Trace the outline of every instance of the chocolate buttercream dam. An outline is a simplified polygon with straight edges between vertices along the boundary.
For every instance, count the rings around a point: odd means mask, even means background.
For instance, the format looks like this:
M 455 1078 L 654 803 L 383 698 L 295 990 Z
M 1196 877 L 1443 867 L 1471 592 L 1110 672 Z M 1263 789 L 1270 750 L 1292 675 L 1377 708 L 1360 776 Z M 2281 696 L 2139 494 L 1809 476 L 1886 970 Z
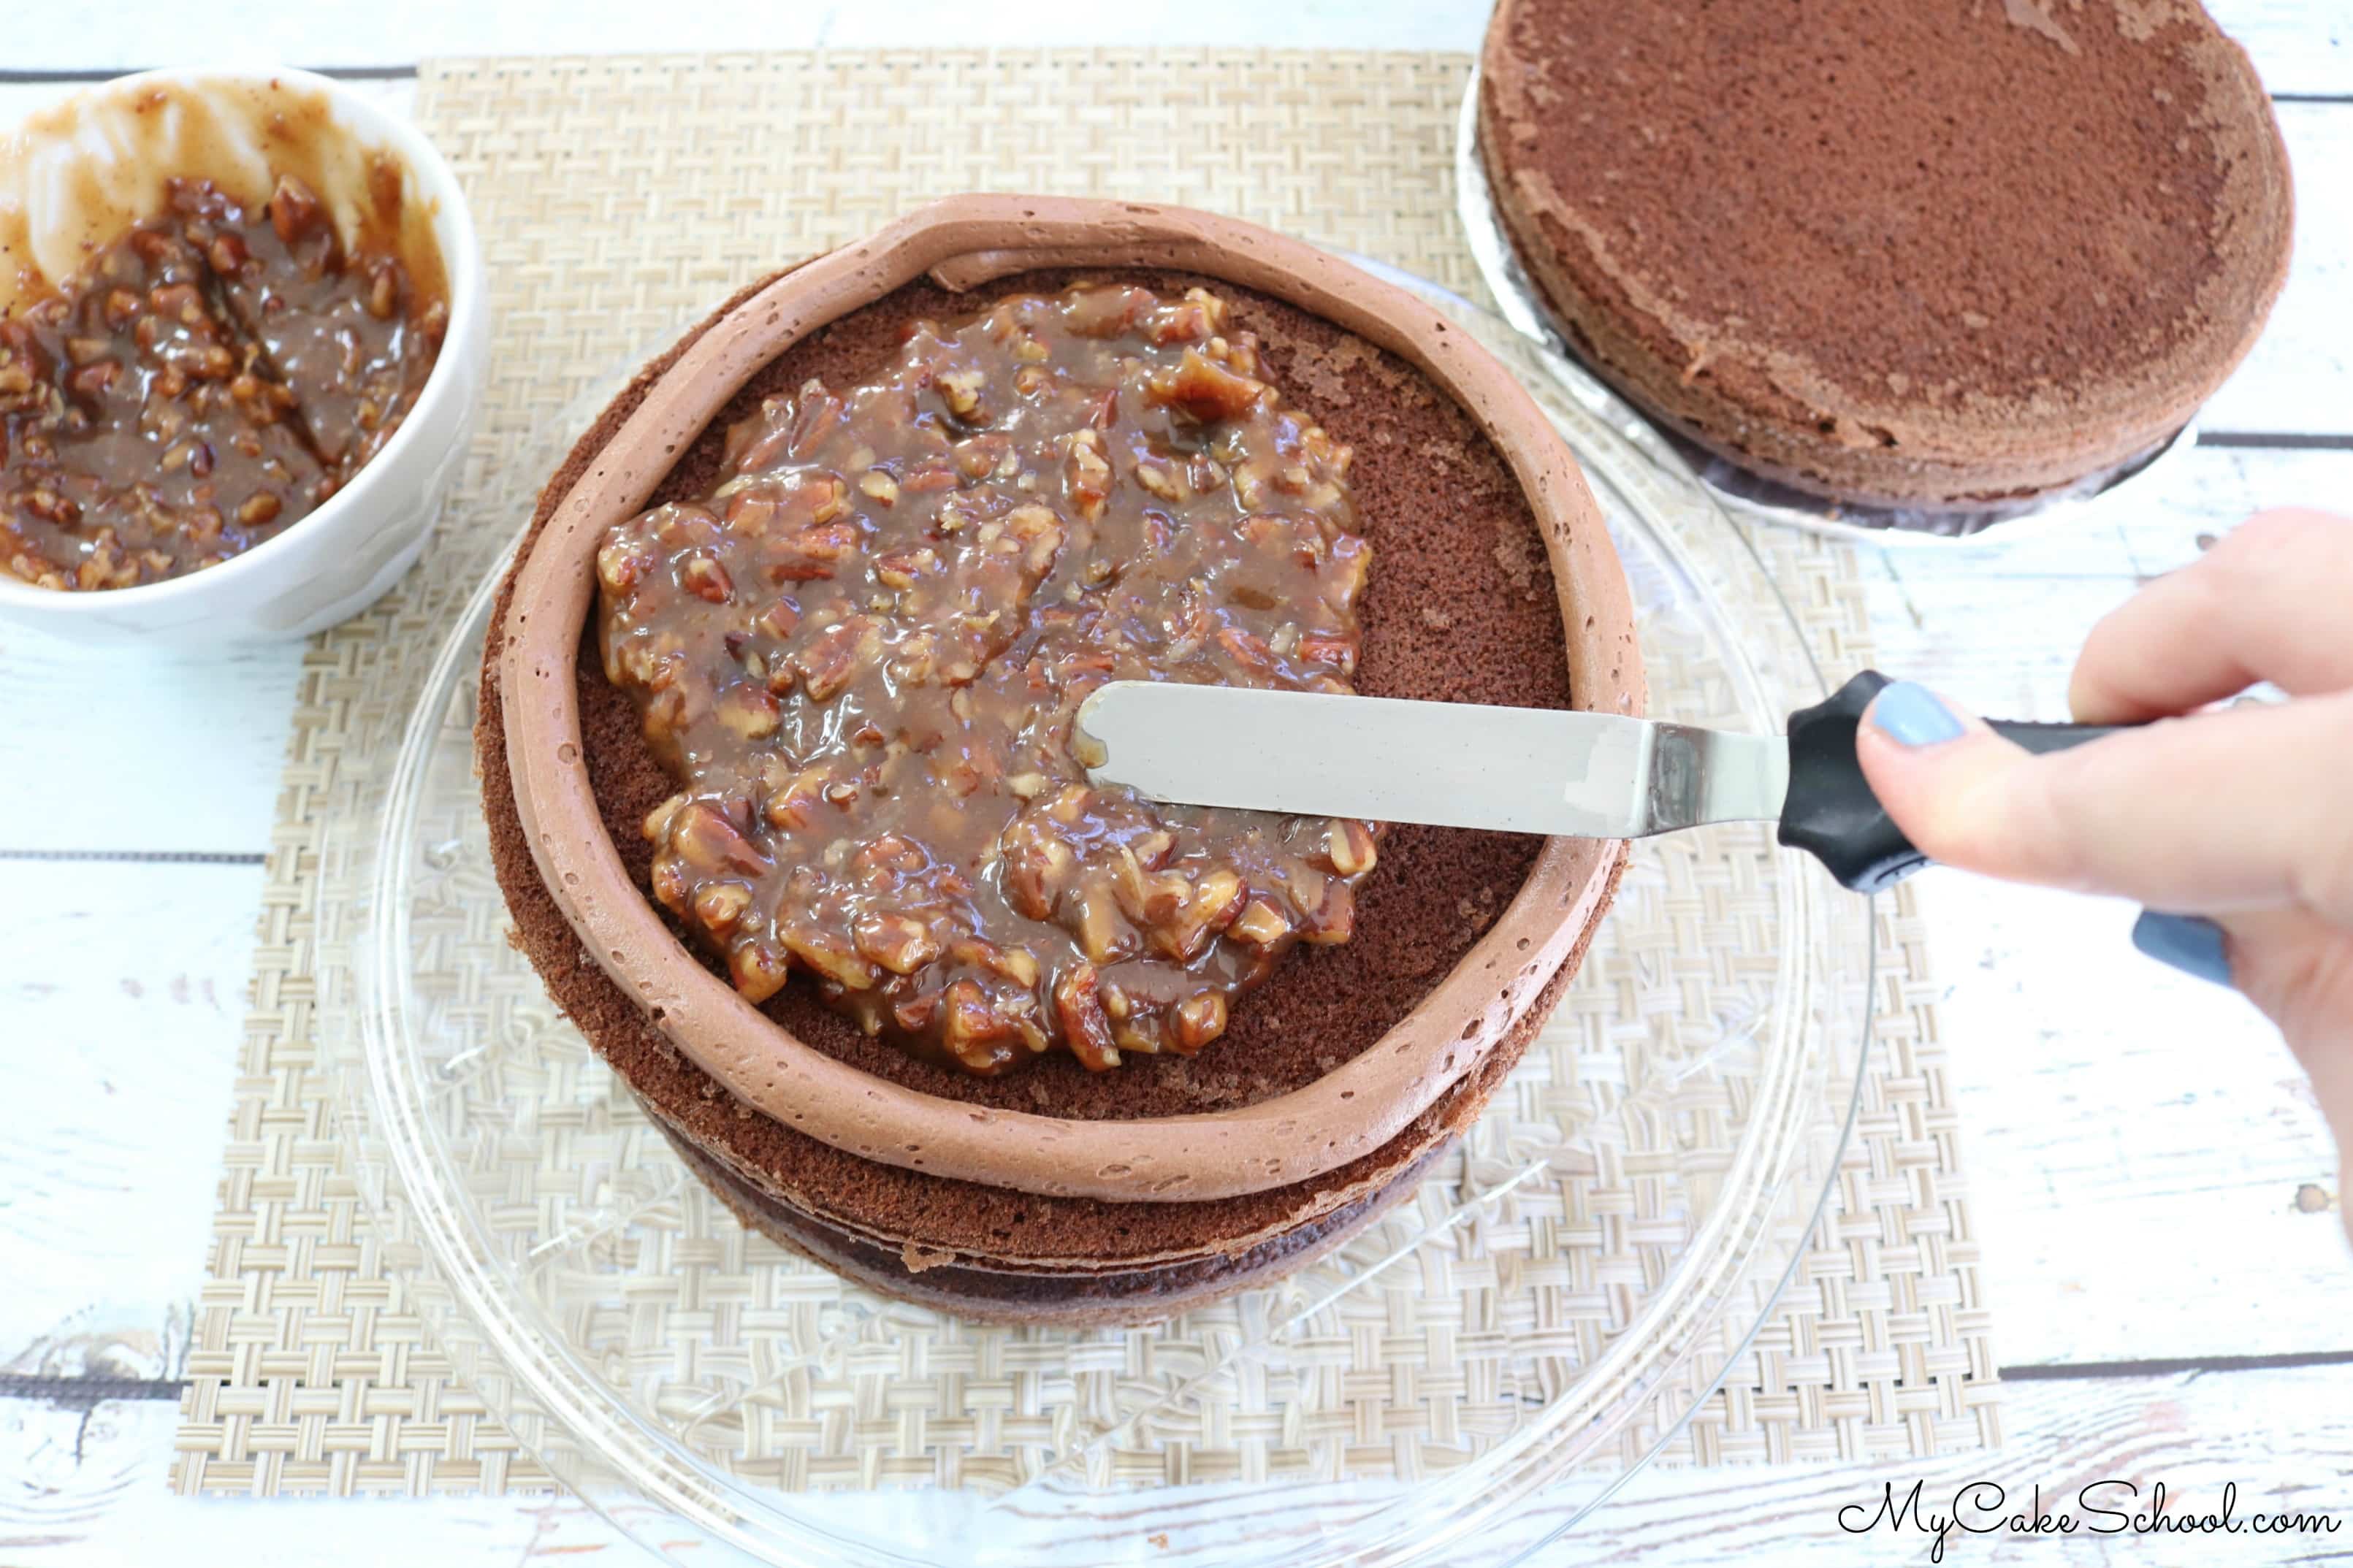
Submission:
M 1123 289 L 1140 301 L 1214 300 L 1221 330 L 1202 352 L 1261 376 L 1303 424 L 1349 453 L 1350 520 L 1374 561 L 1352 605 L 1358 640 L 1298 679 L 1346 679 L 1366 694 L 1639 712 L 1643 687 L 1626 585 L 1590 494 L 1555 430 L 1496 362 L 1419 301 L 1313 249 L 1248 224 L 1175 208 L 1014 196 L 951 198 L 744 290 L 637 376 L 553 475 L 501 595 L 484 658 L 478 745 L 495 861 L 521 944 L 562 1006 L 701 1174 L 747 1223 L 863 1283 L 973 1316 L 1076 1321 L 1152 1317 L 1297 1267 L 1395 1203 L 1494 1090 L 1574 971 L 1623 868 L 1623 846 L 1393 825 L 1355 889 L 1345 938 L 1292 947 L 1236 989 L 1213 1037 L 1095 1068 L 1058 1048 L 986 1077 L 860 1026 L 839 1008 L 840 984 L 802 972 L 754 1001 L 706 939 L 654 895 L 659 867 L 645 829 L 680 786 L 648 739 L 647 715 L 598 657 L 598 552 L 617 524 L 719 495 L 734 471 L 727 437 L 787 400 L 873 385 L 925 322 L 951 324 Z M 1112 458 L 1109 483 L 1163 485 Z M 789 705 L 811 689 L 774 675 Z M 979 787 L 1035 791 L 1021 776 Z

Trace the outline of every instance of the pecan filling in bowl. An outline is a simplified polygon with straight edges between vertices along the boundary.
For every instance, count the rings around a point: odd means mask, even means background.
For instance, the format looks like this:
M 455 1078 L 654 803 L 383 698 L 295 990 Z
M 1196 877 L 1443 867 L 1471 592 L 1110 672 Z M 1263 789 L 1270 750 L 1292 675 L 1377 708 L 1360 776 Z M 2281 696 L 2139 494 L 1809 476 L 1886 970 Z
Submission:
M 37 586 L 59 590 L 115 589 L 164 581 L 218 563 L 275 536 L 319 508 L 385 447 L 411 410 L 433 370 L 448 321 L 445 281 L 417 275 L 371 233 L 347 247 L 320 197 L 299 178 L 282 174 L 263 207 L 249 208 L 206 180 L 175 179 L 166 184 L 165 208 L 108 246 L 81 271 L 0 324 L 0 569 Z M 371 168 L 371 225 L 396 230 L 403 199 L 399 169 L 382 158 Z
M 955 323 L 913 323 L 894 361 L 871 381 L 839 394 L 814 380 L 730 430 L 720 483 L 702 500 L 667 503 L 615 524 L 598 550 L 599 639 L 607 677 L 636 699 L 649 744 L 681 788 L 646 819 L 659 902 L 724 956 L 736 990 L 756 1004 L 804 968 L 827 1001 L 867 1029 L 974 1073 L 993 1074 L 1061 1047 L 1095 1070 L 1118 1066 L 1122 1052 L 1197 1051 L 1224 1031 L 1232 997 L 1261 982 L 1293 943 L 1347 941 L 1356 889 L 1377 858 L 1369 824 L 1170 805 L 1088 784 L 1070 746 L 1075 709 L 1101 683 L 1132 678 L 1345 692 L 1359 655 L 1357 605 L 1370 562 L 1346 485 L 1351 453 L 1288 405 L 1214 293 L 1081 285 L 1054 297 L 1015 295 Z

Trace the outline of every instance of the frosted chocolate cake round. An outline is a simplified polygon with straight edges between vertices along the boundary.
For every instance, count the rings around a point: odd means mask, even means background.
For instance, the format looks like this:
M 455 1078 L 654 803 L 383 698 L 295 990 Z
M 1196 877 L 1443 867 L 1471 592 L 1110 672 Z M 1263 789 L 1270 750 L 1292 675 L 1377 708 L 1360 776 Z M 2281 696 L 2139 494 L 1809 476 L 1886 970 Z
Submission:
M 2292 219 L 2288 166 L 2268 100 L 2246 56 L 2192 0 L 1911 6 L 1852 0 L 1733 0 L 1700 11 L 1581 0 L 1501 0 L 1482 47 L 1476 140 L 1498 216 L 1522 262 L 1583 360 L 1656 420 L 1733 462 L 1788 486 L 1835 499 L 1927 510 L 1968 510 L 2058 490 L 2147 453 L 2176 433 L 2251 348 L 2286 274 Z
M 1397 826 L 1371 844 L 1319 829 L 1293 846 L 1309 893 L 1352 876 L 1345 937 L 1266 954 L 1278 913 L 1295 931 L 1321 898 L 1274 899 L 1264 864 L 1229 855 L 1250 897 L 1223 892 L 1206 911 L 1220 940 L 1264 973 L 1228 994 L 1221 1028 L 1186 1041 L 1176 1022 L 1109 1064 L 1007 1033 L 1015 1058 L 980 1072 L 856 1003 L 881 976 L 951 962 L 967 895 L 923 905 L 913 928 L 841 925 L 867 971 L 788 963 L 780 984 L 743 987 L 691 896 L 664 904 L 647 823 L 681 793 L 678 762 L 648 739 L 646 693 L 607 673 L 596 554 L 616 531 L 666 506 L 698 505 L 745 472 L 727 432 L 782 428 L 813 381 L 846 403 L 886 380 L 913 334 L 1124 289 L 1145 317 L 1214 300 L 1221 330 L 1175 349 L 1233 357 L 1345 462 L 1346 527 L 1311 527 L 1314 539 L 1361 538 L 1375 565 L 1347 595 L 1358 635 L 1300 652 L 1331 626 L 1241 653 L 1293 678 L 1392 696 L 1640 710 L 1642 686 L 1624 584 L 1590 498 L 1556 436 L 1497 364 L 1417 302 L 1303 247 L 1235 222 L 1167 208 L 976 196 L 924 208 L 879 236 L 749 289 L 641 374 L 582 440 L 549 488 L 502 596 L 484 664 L 479 744 L 494 852 L 521 944 L 564 1007 L 706 1182 L 756 1228 L 872 1287 L 974 1316 L 1079 1321 L 1155 1317 L 1297 1266 L 1395 1202 L 1500 1083 L 1574 971 L 1622 868 L 1622 847 Z M 813 702 L 798 655 L 849 616 L 898 616 L 883 557 L 928 546 L 954 579 L 958 530 L 874 552 L 880 526 L 857 514 L 860 608 L 784 576 L 758 592 L 793 596 L 799 621 L 776 644 L 739 641 L 777 710 L 744 696 L 758 745 L 795 734 L 787 709 Z M 894 993 L 902 1003 L 988 977 L 1002 1012 L 1052 1026 L 1056 980 L 1088 955 L 1076 928 L 1068 951 L 1034 943 L 1039 973 L 967 948 L 961 971 Z M 1113 894 L 1101 971 L 1154 952 L 1174 971 L 1208 950 L 1172 904 Z M 1062 539 L 1030 586 L 1030 617 L 1085 589 L 1085 497 L 1035 472 Z M 1169 488 L 1169 440 L 1131 440 L 1124 409 L 1103 427 L 1111 493 Z M 1051 795 L 1008 772 L 963 797 L 1009 824 Z M 915 396 L 961 442 L 990 424 L 956 414 L 953 381 Z M 1240 569 L 1260 497 L 1204 543 Z M 1135 870 L 1198 886 L 1209 874 L 1152 848 Z M 934 762 L 894 763 L 917 802 L 944 791 Z M 717 916 L 817 907 L 728 896 Z M 945 488 L 987 512 L 987 474 Z M 904 492 L 909 465 L 876 455 L 876 468 Z M 1245 610 L 1280 575 L 1243 575 Z M 1126 844 L 1184 834 L 1142 826 Z

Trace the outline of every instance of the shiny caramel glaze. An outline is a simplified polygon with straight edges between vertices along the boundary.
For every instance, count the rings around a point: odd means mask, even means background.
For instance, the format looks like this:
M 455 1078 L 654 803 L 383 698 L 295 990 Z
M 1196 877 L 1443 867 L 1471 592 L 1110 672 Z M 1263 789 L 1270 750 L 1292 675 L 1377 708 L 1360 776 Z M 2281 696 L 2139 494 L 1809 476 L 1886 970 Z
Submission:
M 1090 788 L 1069 746 L 1072 713 L 1096 685 L 1124 678 L 1345 691 L 1358 653 L 1356 604 L 1369 562 L 1345 483 L 1349 457 L 1260 378 L 1255 342 L 1223 331 L 1223 304 L 1199 289 L 1171 300 L 1137 288 L 1079 287 L 1054 298 L 1018 295 L 956 324 L 913 323 L 892 366 L 843 395 L 813 382 L 730 431 L 723 481 L 702 502 L 664 504 L 615 526 L 598 553 L 607 675 L 639 701 L 649 741 L 682 788 L 649 818 L 656 898 L 724 953 L 738 991 L 757 1002 L 806 968 L 828 1000 L 868 1029 L 987 1074 L 1060 1045 L 1096 1069 L 1116 1066 L 1122 1050 L 1194 1052 L 1223 1031 L 1230 1005 L 1298 941 L 1345 942 L 1376 841 L 1366 824 L 1155 805 L 1122 790 Z

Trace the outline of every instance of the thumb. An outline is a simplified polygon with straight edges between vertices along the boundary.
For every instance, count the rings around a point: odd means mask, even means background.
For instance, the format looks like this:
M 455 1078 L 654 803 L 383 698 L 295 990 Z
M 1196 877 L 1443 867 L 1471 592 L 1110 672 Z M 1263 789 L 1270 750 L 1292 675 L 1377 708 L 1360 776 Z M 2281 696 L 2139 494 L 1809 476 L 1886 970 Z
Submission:
M 2030 840 L 2023 838 L 2021 819 L 2031 812 L 2041 815 L 2048 804 L 2031 801 L 2033 757 L 1963 707 L 1915 682 L 1897 682 L 1882 690 L 1866 710 L 1856 735 L 1856 752 L 1866 780 L 1889 816 L 1916 847 L 1936 862 L 2009 879 L 2081 888 L 2084 868 L 2062 832 L 2048 824 Z

